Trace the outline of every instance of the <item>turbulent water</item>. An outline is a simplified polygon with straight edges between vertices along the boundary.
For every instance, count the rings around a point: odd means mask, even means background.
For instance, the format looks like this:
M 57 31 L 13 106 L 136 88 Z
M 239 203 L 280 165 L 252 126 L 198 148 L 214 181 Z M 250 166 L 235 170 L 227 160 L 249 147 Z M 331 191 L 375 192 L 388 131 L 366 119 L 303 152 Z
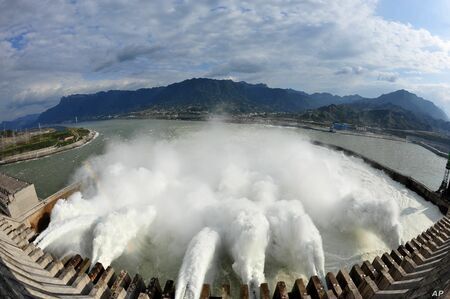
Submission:
M 301 275 L 308 276 L 314 274 L 323 277 L 324 273 L 378 254 L 409 239 L 439 218 L 438 210 L 384 175 L 359 160 L 325 148 L 312 145 L 307 139 L 287 130 L 275 130 L 256 128 L 232 130 L 216 125 L 169 140 L 141 136 L 127 142 L 111 142 L 105 154 L 91 159 L 78 172 L 76 177 L 84 182 L 84 193 L 76 193 L 67 201 L 59 201 L 52 212 L 50 226 L 35 240 L 38 245 L 60 255 L 78 252 L 106 265 L 117 264 L 132 272 L 165 277 L 177 277 L 177 297 L 197 298 L 203 282 L 220 284 L 227 280 L 239 280 L 250 285 L 254 291 L 261 282 L 281 279 L 289 281 Z

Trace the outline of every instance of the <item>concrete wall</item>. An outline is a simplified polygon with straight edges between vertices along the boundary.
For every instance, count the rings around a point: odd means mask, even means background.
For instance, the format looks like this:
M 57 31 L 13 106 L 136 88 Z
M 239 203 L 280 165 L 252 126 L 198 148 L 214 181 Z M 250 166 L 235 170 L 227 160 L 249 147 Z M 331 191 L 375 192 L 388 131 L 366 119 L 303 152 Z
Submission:
M 29 185 L 12 196 L 14 198 L 8 206 L 9 211 L 12 218 L 17 218 L 28 211 L 32 207 L 33 207 L 39 203 L 39 200 L 36 193 L 34 185 Z
M 39 206 L 37 206 L 33 209 L 29 211 L 22 221 L 26 223 L 37 233 L 42 232 L 48 225 L 50 221 L 50 217 L 52 209 L 59 199 L 66 199 L 74 193 L 80 190 L 80 184 L 77 183 L 70 185 L 61 190 L 45 199 L 40 202 Z

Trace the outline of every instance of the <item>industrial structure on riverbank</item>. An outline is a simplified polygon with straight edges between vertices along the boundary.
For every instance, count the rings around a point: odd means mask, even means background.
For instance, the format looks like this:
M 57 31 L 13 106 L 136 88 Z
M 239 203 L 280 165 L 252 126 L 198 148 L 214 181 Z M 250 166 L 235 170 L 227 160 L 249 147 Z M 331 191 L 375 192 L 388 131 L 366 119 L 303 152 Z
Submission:
M 448 160 L 447 162 L 443 180 L 437 192 L 438 193 L 444 198 L 448 200 L 450 200 L 450 187 L 449 183 L 450 165 L 450 154 L 449 152 Z
M 373 167 L 382 170 L 390 177 L 439 207 L 444 216 L 427 230 L 397 248 L 376 257 L 371 261 L 367 261 L 354 265 L 349 269 L 342 268 L 336 273 L 328 272 L 324 278 L 313 276 L 306 280 L 299 278 L 289 287 L 283 282 L 278 282 L 271 291 L 267 283 L 262 283 L 259 287 L 259 298 L 264 299 L 293 299 L 308 298 L 312 299 L 335 298 L 420 298 L 439 297 L 450 296 L 450 221 L 449 202 L 422 184 L 407 176 L 401 174 L 374 161 L 350 151 L 334 146 L 333 148 L 361 158 Z M 32 241 L 47 226 L 52 208 L 58 199 L 66 197 L 79 189 L 79 185 L 72 185 L 49 198 L 42 200 L 29 211 L 21 211 L 18 218 L 11 215 L 0 216 L 0 298 L 133 298 L 171 299 L 175 298 L 175 281 L 169 280 L 163 284 L 155 277 L 146 280 L 138 274 L 131 276 L 125 271 L 116 272 L 109 265 L 106 269 L 100 262 L 92 265 L 89 258 L 83 258 L 77 254 L 59 259 L 35 246 Z M 225 283 L 216 294 L 212 294 L 212 287 L 204 283 L 200 298 L 231 298 L 231 286 Z M 256 298 L 249 285 L 240 285 L 239 298 Z M 447 165 L 447 181 L 450 167 L 450 161 Z M 17 197 L 18 203 L 28 201 Z M 0 187 L 4 181 L 0 179 Z

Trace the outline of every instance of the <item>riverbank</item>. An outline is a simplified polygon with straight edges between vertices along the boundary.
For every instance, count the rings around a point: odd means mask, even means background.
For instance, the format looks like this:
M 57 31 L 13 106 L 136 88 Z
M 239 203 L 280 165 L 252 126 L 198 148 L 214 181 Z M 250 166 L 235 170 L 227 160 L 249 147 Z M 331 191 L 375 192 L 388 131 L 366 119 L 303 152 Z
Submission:
M 246 124 L 258 124 L 283 127 L 299 128 L 318 131 L 331 134 L 351 135 L 354 136 L 388 140 L 408 143 L 417 144 L 430 151 L 438 156 L 447 158 L 449 154 L 442 151 L 423 141 L 418 141 L 405 137 L 395 135 L 380 129 L 376 129 L 370 128 L 365 131 L 351 130 L 338 130 L 330 131 L 329 124 L 313 122 L 306 122 L 291 118 L 257 117 L 246 117 L 233 116 L 220 118 L 219 120 L 227 123 Z M 187 119 L 177 118 L 177 120 L 190 120 L 206 121 L 210 120 L 209 118 Z
M 23 161 L 37 159 L 52 155 L 58 153 L 64 152 L 73 149 L 78 148 L 87 144 L 93 140 L 98 136 L 98 132 L 89 129 L 89 133 L 76 142 L 66 145 L 58 147 L 59 146 L 52 146 L 41 149 L 30 151 L 23 153 L 7 157 L 0 160 L 0 165 L 3 165 L 15 163 Z
M 380 129 L 375 132 L 369 131 L 350 131 L 348 130 L 330 131 L 329 124 L 312 122 L 304 122 L 289 117 L 284 118 L 253 116 L 238 116 L 212 117 L 209 115 L 175 115 L 169 115 L 153 114 L 149 115 L 136 114 L 120 116 L 117 119 L 144 119 L 190 121 L 206 121 L 217 120 L 225 123 L 244 124 L 255 124 L 271 126 L 298 128 L 317 131 L 332 134 L 337 134 L 388 140 L 415 144 L 419 145 L 440 157 L 448 158 L 448 154 L 441 151 L 424 142 L 419 142 L 384 132 Z
M 350 135 L 364 137 L 398 141 L 405 142 L 410 142 L 405 138 L 403 138 L 377 130 L 376 132 L 369 131 L 361 131 L 339 130 L 330 131 L 330 124 L 310 121 L 303 121 L 294 117 L 286 116 L 262 115 L 258 114 L 240 115 L 232 115 L 220 116 L 205 114 L 167 114 L 155 113 L 151 114 L 135 113 L 124 115 L 116 116 L 115 119 L 128 119 L 126 120 L 141 119 L 168 120 L 187 121 L 213 121 L 215 120 L 226 123 L 243 124 L 256 124 L 272 126 L 287 127 L 298 128 L 317 131 L 334 134 Z

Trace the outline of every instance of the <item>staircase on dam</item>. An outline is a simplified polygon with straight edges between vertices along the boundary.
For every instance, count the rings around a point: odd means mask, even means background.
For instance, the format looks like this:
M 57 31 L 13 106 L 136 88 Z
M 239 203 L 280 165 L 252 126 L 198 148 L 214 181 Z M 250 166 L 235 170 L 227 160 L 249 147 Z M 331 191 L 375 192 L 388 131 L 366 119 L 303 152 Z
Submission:
M 260 284 L 260 299 L 339 298 L 429 298 L 433 296 L 450 296 L 450 218 L 448 214 L 421 234 L 390 252 L 376 257 L 372 262 L 368 261 L 353 266 L 350 270 L 342 269 L 336 274 L 329 272 L 323 280 L 314 275 L 307 281 L 300 279 L 296 280 L 293 286 L 288 287 L 284 282 L 278 282 L 274 290 L 270 290 L 267 283 Z M 147 282 L 137 273 L 133 278 L 125 271 L 116 272 L 110 267 L 104 268 L 99 262 L 92 266 L 90 260 L 77 255 L 58 259 L 29 242 L 36 234 L 29 226 L 12 221 L 8 217 L 0 216 L 0 298 L 138 298 L 169 299 L 175 297 L 175 283 L 169 279 L 163 286 L 156 277 Z M 223 285 L 220 294 L 211 295 L 211 285 L 204 284 L 200 298 L 230 298 L 230 285 Z M 254 298 L 247 285 L 240 285 L 240 298 Z

